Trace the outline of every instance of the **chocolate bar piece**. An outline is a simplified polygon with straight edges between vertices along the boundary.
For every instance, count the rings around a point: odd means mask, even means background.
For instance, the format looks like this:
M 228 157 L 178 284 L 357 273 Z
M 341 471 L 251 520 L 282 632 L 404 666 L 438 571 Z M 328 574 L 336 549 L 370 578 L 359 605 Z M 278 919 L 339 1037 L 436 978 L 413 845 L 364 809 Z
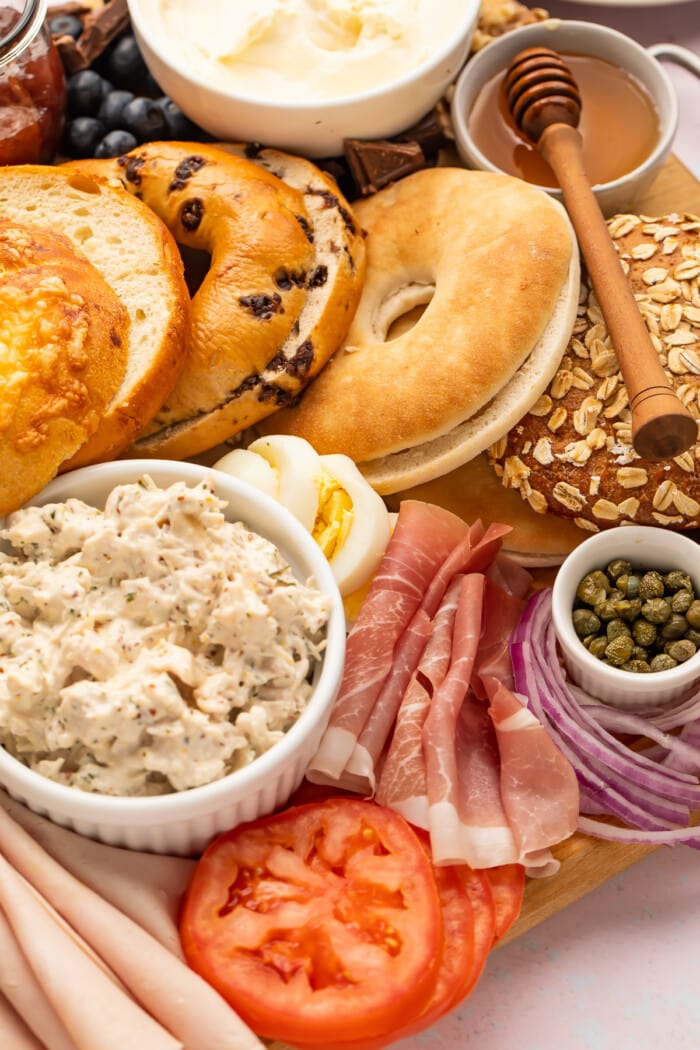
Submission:
M 427 162 L 421 146 L 416 142 L 399 142 L 392 140 L 370 140 L 346 139 L 344 143 L 344 154 L 354 181 L 361 196 L 367 196 L 396 180 L 426 167 Z
M 109 0 L 99 8 L 91 9 L 79 4 L 66 4 L 59 8 L 52 9 L 52 18 L 58 9 L 63 13 L 77 13 L 83 23 L 83 30 L 77 41 L 67 35 L 55 38 L 54 42 L 60 54 L 66 73 L 70 75 L 88 68 L 105 50 L 112 41 L 129 26 L 130 22 L 127 0 Z

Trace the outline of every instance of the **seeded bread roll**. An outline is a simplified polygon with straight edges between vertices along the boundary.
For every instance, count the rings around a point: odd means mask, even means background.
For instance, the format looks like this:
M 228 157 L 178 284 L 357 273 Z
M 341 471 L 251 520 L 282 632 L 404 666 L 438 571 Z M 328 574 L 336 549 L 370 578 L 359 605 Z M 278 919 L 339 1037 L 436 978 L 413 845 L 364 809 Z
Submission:
M 668 462 L 648 462 L 636 455 L 631 442 L 631 419 L 627 395 L 617 362 L 595 295 L 584 277 L 578 319 L 559 370 L 529 413 L 489 450 L 490 459 L 506 488 L 517 489 L 535 511 L 566 516 L 591 533 L 626 522 L 686 529 L 700 526 L 700 444 Z M 671 384 L 695 418 L 700 419 L 700 218 L 690 214 L 672 214 L 657 218 L 618 214 L 607 223 L 643 316 Z
M 16 509 L 55 476 L 62 461 L 76 452 L 97 430 L 106 407 L 122 381 L 126 368 L 129 322 L 127 311 L 115 293 L 86 258 L 74 251 L 68 239 L 47 230 L 0 220 L 0 461 L 0 515 Z

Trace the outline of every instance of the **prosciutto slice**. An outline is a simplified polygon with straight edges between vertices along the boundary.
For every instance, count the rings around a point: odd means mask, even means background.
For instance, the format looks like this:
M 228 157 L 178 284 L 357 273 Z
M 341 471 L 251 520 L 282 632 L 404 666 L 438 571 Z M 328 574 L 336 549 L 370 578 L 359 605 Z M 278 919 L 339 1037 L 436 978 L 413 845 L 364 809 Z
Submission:
M 392 666 L 396 644 L 423 601 L 427 590 L 438 569 L 452 551 L 468 534 L 468 526 L 454 514 L 434 505 L 409 500 L 401 503 L 396 525 L 383 559 L 363 605 L 348 636 L 344 677 L 329 723 L 318 750 L 306 773 L 309 781 L 338 782 Z
M 427 780 L 422 741 L 422 732 L 432 697 L 446 675 L 450 661 L 453 628 L 461 585 L 461 577 L 456 577 L 449 588 L 432 623 L 432 633 L 418 666 L 406 690 L 397 714 L 392 740 L 383 765 L 376 796 L 378 802 L 396 810 L 411 823 L 427 830 L 429 826 Z
M 0 992 L 0 1046 L 13 1050 L 47 1050 L 46 1046 L 39 1042 L 5 997 Z
M 579 812 L 579 789 L 574 770 L 535 715 L 502 683 L 494 683 L 490 689 L 490 716 L 495 727 L 500 758 L 501 798 L 521 856 L 525 858 L 569 837 L 576 830 Z
M 447 675 L 434 694 L 423 728 L 423 740 L 428 786 L 430 836 L 433 859 L 436 864 L 459 863 L 462 859 L 455 849 L 461 838 L 461 832 L 457 798 L 458 770 L 455 745 L 458 716 L 469 686 L 481 630 L 484 577 L 479 574 L 471 574 L 462 578 L 454 625 L 452 656 Z

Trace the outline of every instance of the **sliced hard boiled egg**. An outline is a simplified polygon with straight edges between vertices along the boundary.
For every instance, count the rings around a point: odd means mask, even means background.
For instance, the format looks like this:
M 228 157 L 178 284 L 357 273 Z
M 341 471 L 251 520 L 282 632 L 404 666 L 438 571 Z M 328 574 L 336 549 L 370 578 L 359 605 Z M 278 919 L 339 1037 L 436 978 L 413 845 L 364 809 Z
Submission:
M 242 448 L 236 448 L 226 454 L 214 463 L 214 469 L 220 470 L 257 488 L 274 499 L 278 499 L 279 481 L 277 473 L 271 466 L 268 461 L 256 453 Z
M 277 474 L 278 482 L 277 498 L 302 524 L 310 533 L 314 529 L 319 501 L 319 493 L 323 468 L 318 454 L 305 439 L 291 435 L 272 435 L 256 439 L 248 446 L 248 450 L 263 457 Z
M 342 595 L 348 596 L 365 584 L 376 571 L 388 543 L 391 529 L 389 513 L 382 499 L 368 483 L 352 459 L 342 454 L 328 454 L 320 457 L 326 479 L 322 485 L 317 519 L 313 532 L 330 563 Z

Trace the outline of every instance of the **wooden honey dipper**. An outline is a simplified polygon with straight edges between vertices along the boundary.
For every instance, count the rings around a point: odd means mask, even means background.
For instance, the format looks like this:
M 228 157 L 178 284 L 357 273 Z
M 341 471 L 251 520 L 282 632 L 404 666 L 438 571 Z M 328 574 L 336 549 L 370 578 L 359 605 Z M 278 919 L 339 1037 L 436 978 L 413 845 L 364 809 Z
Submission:
M 628 395 L 632 418 L 632 443 L 638 454 L 647 460 L 663 460 L 679 455 L 698 441 L 697 423 L 677 397 L 662 366 L 634 297 L 583 165 L 581 148 L 582 142 L 578 127 L 581 109 L 581 98 L 575 79 L 559 54 L 545 47 L 531 47 L 517 54 L 508 69 L 504 84 L 508 106 L 516 125 L 533 142 L 556 176 L 614 347 Z

